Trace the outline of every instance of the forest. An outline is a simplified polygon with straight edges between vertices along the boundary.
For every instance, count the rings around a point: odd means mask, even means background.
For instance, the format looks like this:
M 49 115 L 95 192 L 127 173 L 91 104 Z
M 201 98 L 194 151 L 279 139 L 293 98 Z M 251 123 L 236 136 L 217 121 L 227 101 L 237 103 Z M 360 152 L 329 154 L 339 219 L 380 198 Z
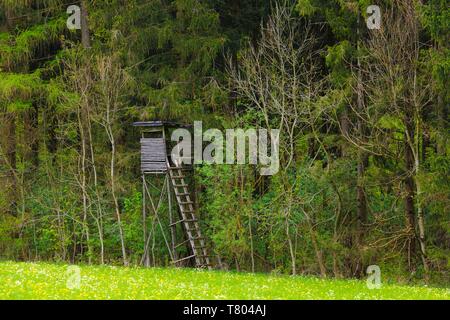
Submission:
M 140 121 L 163 120 L 186 124 L 202 121 L 204 129 L 260 128 L 280 130 L 279 155 L 280 171 L 272 176 L 260 176 L 258 165 L 194 165 L 195 207 L 215 268 L 227 270 L 339 278 L 365 278 L 367 266 L 378 265 L 384 277 L 405 283 L 432 283 L 447 287 L 450 283 L 450 215 L 449 74 L 450 64 L 449 33 L 450 9 L 446 0 L 80 0 L 0 0 L 0 260 L 57 262 L 88 265 L 171 266 L 166 242 L 169 237 L 167 203 L 162 203 L 159 218 L 149 214 L 143 222 L 139 140 L 142 134 L 132 123 Z M 68 26 L 79 19 L 80 28 Z

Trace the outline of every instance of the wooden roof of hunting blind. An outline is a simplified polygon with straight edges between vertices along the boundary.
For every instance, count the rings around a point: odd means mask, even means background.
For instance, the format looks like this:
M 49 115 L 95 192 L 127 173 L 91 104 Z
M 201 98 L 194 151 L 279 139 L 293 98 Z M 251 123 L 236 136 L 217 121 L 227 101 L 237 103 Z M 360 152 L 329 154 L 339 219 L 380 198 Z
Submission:
M 193 126 L 174 122 L 170 121 L 145 121 L 143 122 L 135 122 L 134 121 L 133 126 L 138 127 L 150 127 L 152 128 L 159 127 L 176 128 L 174 127 L 185 128 L 189 128 Z

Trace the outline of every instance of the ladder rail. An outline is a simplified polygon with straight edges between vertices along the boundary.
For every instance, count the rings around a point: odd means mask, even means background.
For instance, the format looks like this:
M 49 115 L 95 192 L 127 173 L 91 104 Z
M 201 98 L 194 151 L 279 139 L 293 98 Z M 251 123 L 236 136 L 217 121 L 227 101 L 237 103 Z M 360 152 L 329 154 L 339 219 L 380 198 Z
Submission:
M 194 256 L 197 266 L 202 266 L 202 262 L 200 258 L 200 255 L 197 249 L 195 242 L 195 236 L 199 237 L 198 236 L 198 230 L 194 230 L 197 234 L 193 236 L 193 230 L 192 232 L 191 227 L 187 221 L 191 217 L 187 216 L 184 206 L 183 202 L 187 202 L 191 202 L 190 196 L 184 196 L 187 198 L 183 201 L 182 196 L 178 195 L 176 191 L 177 187 L 175 187 L 176 183 L 175 179 L 171 179 L 175 192 L 181 215 L 184 221 L 183 222 L 186 231 L 188 235 L 188 237 Z M 173 176 L 172 170 L 169 170 L 169 175 Z M 192 211 L 192 204 L 188 204 Z M 182 182 L 184 185 L 184 178 L 181 178 Z M 177 174 L 180 174 L 179 170 Z
M 180 211 L 182 219 L 180 222 L 184 224 L 185 230 L 188 236 L 188 240 L 191 246 L 197 267 L 202 267 L 206 266 L 210 269 L 210 262 L 204 238 L 202 237 L 199 224 L 194 213 L 195 211 L 189 190 L 188 189 L 188 185 L 185 181 L 184 177 L 182 173 L 182 169 L 177 167 L 173 168 L 169 168 L 169 174 Z M 194 223 L 193 231 L 189 223 Z M 176 189 L 182 189 L 181 193 Z M 177 176 L 174 175 L 174 171 L 176 171 Z M 195 244 L 197 240 L 200 245 Z M 170 162 L 167 160 L 168 166 Z M 189 208 L 185 208 L 186 205 Z M 193 233 L 196 233 L 194 237 Z

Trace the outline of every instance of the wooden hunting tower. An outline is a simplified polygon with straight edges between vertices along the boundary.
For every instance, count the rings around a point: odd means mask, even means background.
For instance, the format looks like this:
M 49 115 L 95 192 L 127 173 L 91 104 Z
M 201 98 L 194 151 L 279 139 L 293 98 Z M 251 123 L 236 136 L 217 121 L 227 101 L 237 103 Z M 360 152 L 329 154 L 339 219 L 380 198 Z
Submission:
M 145 247 L 143 259 L 145 265 L 149 265 L 149 255 L 148 248 L 150 238 L 147 234 L 146 224 L 148 206 L 154 214 L 154 218 L 163 230 L 159 216 L 160 207 L 162 202 L 167 200 L 169 215 L 169 225 L 171 237 L 170 243 L 164 235 L 164 239 L 169 250 L 172 262 L 175 266 L 192 265 L 199 268 L 212 268 L 209 258 L 205 240 L 202 236 L 195 210 L 194 202 L 188 181 L 188 175 L 191 170 L 181 164 L 172 161 L 170 152 L 172 143 L 167 139 L 171 130 L 178 128 L 190 128 L 173 122 L 155 121 L 149 122 L 136 122 L 133 126 L 142 128 L 141 145 L 141 167 L 143 190 L 142 194 L 143 222 Z M 151 180 L 157 177 L 165 179 L 162 187 L 155 187 Z M 151 187 L 158 189 L 159 199 L 156 203 L 150 191 Z M 178 251 L 183 246 L 187 247 L 188 254 L 179 257 Z M 176 201 L 178 214 L 173 214 L 173 195 Z M 181 231 L 183 235 L 183 240 L 179 242 L 176 234 Z

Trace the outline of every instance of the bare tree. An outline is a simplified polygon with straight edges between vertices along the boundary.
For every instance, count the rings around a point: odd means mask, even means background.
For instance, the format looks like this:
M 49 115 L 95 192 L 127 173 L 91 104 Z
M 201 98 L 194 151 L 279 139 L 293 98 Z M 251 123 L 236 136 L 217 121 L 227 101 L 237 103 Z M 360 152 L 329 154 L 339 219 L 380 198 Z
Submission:
M 423 212 L 421 201 L 421 186 L 419 178 L 421 163 L 421 143 L 423 131 L 422 116 L 425 107 L 428 103 L 428 85 L 419 82 L 418 75 L 420 46 L 419 37 L 419 18 L 414 6 L 414 1 L 404 1 L 396 0 L 383 15 L 383 24 L 381 29 L 371 33 L 370 37 L 366 43 L 367 55 L 354 74 L 355 81 L 355 92 L 362 90 L 369 100 L 363 106 L 350 104 L 353 112 L 359 120 L 355 124 L 350 124 L 346 137 L 350 142 L 361 150 L 369 154 L 382 156 L 403 162 L 405 169 L 401 177 L 406 221 L 406 231 L 408 261 L 415 251 L 415 242 L 418 241 L 420 246 L 420 255 L 426 272 L 428 272 L 428 265 L 426 255 Z M 365 80 L 361 84 L 358 80 L 362 72 Z M 399 143 L 403 144 L 402 148 L 393 148 L 392 146 Z M 360 123 L 368 130 L 361 132 Z M 400 143 L 399 134 L 403 136 Z
M 231 57 L 228 64 L 228 73 L 233 83 L 233 87 L 237 94 L 263 115 L 265 128 L 279 128 L 281 137 L 285 137 L 280 146 L 289 157 L 283 169 L 288 170 L 293 160 L 295 139 L 311 127 L 311 121 L 316 121 L 318 116 L 314 109 L 314 102 L 323 86 L 323 82 L 319 76 L 318 51 L 314 50 L 315 40 L 308 24 L 300 24 L 298 17 L 294 16 L 295 7 L 287 0 L 286 3 L 276 4 L 266 25 L 262 27 L 261 38 L 256 45 L 249 44 L 248 49 L 244 51 L 237 67 Z
M 299 181 L 290 181 L 286 173 L 295 161 L 295 152 L 296 144 L 300 136 L 313 132 L 313 137 L 321 143 L 318 132 L 320 128 L 319 122 L 324 110 L 317 107 L 316 103 L 324 84 L 323 80 L 319 74 L 319 52 L 315 48 L 316 40 L 313 36 L 309 25 L 295 16 L 295 7 L 292 1 L 276 3 L 266 25 L 262 27 L 261 36 L 256 45 L 250 44 L 244 52 L 236 65 L 231 57 L 228 62 L 228 73 L 231 80 L 235 95 L 246 101 L 250 110 L 254 109 L 262 115 L 263 121 L 257 124 L 267 128 L 280 129 L 280 154 L 282 172 L 280 174 L 283 188 L 282 197 L 277 198 L 275 207 L 282 208 L 282 221 L 291 260 L 292 275 L 297 273 L 296 262 L 296 242 L 297 226 L 293 220 L 294 208 L 300 201 L 295 194 L 295 186 Z M 319 246 L 314 246 L 322 275 L 326 277 L 326 271 Z M 308 223 L 312 239 L 315 244 L 315 232 L 313 223 Z M 308 222 L 309 216 L 305 213 Z
M 117 184 L 115 171 L 116 165 L 116 133 L 115 129 L 118 123 L 121 109 L 123 107 L 121 97 L 125 89 L 129 83 L 129 78 L 126 72 L 121 67 L 117 58 L 113 56 L 99 56 L 96 61 L 97 71 L 99 79 L 98 90 L 99 88 L 99 103 L 97 107 L 98 122 L 102 125 L 105 130 L 111 147 L 110 168 L 110 181 L 111 193 L 113 200 L 118 225 L 122 251 L 122 256 L 124 265 L 128 265 L 124 236 L 121 219 L 121 214 L 117 194 Z

